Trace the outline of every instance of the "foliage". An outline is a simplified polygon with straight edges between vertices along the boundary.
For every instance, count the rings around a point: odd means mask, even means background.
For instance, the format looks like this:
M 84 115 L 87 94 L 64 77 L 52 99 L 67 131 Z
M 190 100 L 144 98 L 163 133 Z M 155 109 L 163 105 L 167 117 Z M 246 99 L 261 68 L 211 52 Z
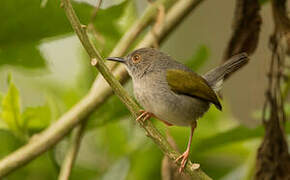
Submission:
M 72 32 L 71 27 L 63 11 L 60 7 L 60 2 L 56 0 L 48 0 L 44 4 L 37 0 L 28 1 L 22 0 L 13 0 L 11 1 L 5 1 L 1 2 L 0 20 L 2 21 L 0 32 L 0 66 L 8 64 L 15 66 L 21 66 L 27 68 L 38 68 L 45 67 L 46 63 L 43 57 L 39 51 L 38 46 L 44 38 L 60 37 L 62 35 Z M 119 16 L 124 10 L 127 4 L 125 0 L 122 4 L 111 7 L 105 10 L 100 10 L 95 18 L 94 23 L 99 32 L 106 37 L 106 42 L 115 43 L 121 35 L 122 31 L 115 21 L 121 17 Z M 85 3 L 75 2 L 73 5 L 82 21 L 87 24 L 90 20 L 90 14 L 94 7 L 91 6 Z M 112 45 L 106 45 L 107 46 L 112 47 Z
M 197 70 L 204 65 L 204 64 L 208 59 L 210 55 L 209 49 L 204 45 L 200 45 L 194 54 L 186 61 L 186 65 L 190 67 L 192 69 Z
M 65 73 L 69 70 L 78 72 L 76 77 L 72 77 L 74 84 L 59 83 L 57 78 L 48 80 L 45 76 L 53 72 L 47 71 L 40 73 L 31 73 L 31 70 L 54 69 L 54 65 L 39 48 L 40 44 L 61 39 L 71 34 L 72 31 L 58 0 L 36 1 L 12 0 L 10 1 L 1 1 L 0 19 L 2 23 L 0 30 L 0 75 L 7 74 L 10 69 L 3 68 L 9 65 L 14 70 L 8 78 L 7 86 L 1 81 L 0 98 L 0 158 L 4 157 L 24 144 L 30 137 L 46 128 L 61 115 L 74 105 L 88 91 L 97 72 L 91 68 L 86 57 L 80 47 L 79 64 L 68 64 L 60 73 Z M 101 179 L 105 180 L 118 179 L 137 180 L 161 179 L 160 169 L 163 155 L 157 147 L 148 139 L 130 116 L 129 112 L 116 96 L 112 96 L 105 104 L 97 109 L 89 119 L 84 138 L 77 161 L 72 173 L 71 179 Z M 212 108 L 198 123 L 198 127 L 194 135 L 191 156 L 192 160 L 201 164 L 202 168 L 214 179 L 221 179 L 236 173 L 242 174 L 240 179 L 245 179 L 251 173 L 255 155 L 255 151 L 264 132 L 261 125 L 251 129 L 240 124 L 231 113 L 230 109 L 225 102 L 225 112 L 220 112 Z M 104 41 L 98 39 L 90 32 L 91 39 L 105 58 L 124 33 L 137 17 L 135 4 L 128 0 L 120 3 L 104 9 L 99 9 L 93 24 L 98 34 Z M 57 179 L 58 169 L 65 154 L 66 146 L 57 145 L 52 151 L 46 153 L 10 175 L 6 179 Z M 189 133 L 189 128 L 179 127 L 166 127 L 157 120 L 152 120 L 164 134 L 169 130 L 181 152 L 185 149 Z M 186 64 L 191 68 L 197 71 L 208 61 L 211 53 L 210 49 L 205 45 L 200 45 L 197 49 L 193 49 L 194 54 L 187 59 Z M 91 18 L 91 13 L 94 7 L 86 3 L 73 2 L 74 6 L 83 24 L 88 24 Z M 27 97 L 27 91 L 34 91 L 38 91 L 37 97 L 41 97 L 34 106 L 30 101 L 34 96 Z M 55 52 L 60 54 L 70 52 L 70 46 Z M 261 119 L 261 109 L 254 112 L 254 118 Z M 290 104 L 284 106 L 288 117 L 290 113 Z M 286 132 L 290 134 L 290 126 L 288 121 L 286 127 Z M 16 67 L 21 67 L 26 71 L 21 71 Z M 34 77 L 40 78 L 36 81 Z M 67 140 L 63 140 L 64 145 Z M 268 1 L 259 1 L 263 3 Z
M 11 76 L 9 76 L 8 81 L 9 87 L 7 93 L 2 97 L 1 104 L 0 118 L 2 126 L 0 127 L 7 130 L 8 129 L 15 134 L 18 138 L 23 140 L 27 139 L 30 131 L 38 131 L 43 129 L 50 124 L 50 111 L 48 105 L 36 107 L 27 107 L 22 114 L 21 110 L 20 99 L 19 91 L 11 80 Z
M 269 2 L 269 0 L 259 0 L 259 2 L 262 6 L 263 5 Z
M 13 132 L 20 137 L 23 136 L 25 136 L 25 123 L 22 118 L 21 116 L 20 107 L 19 97 L 19 93 L 17 89 L 14 84 L 10 81 L 9 82 L 9 88 L 7 93 L 3 98 L 2 103 L 1 117 L 12 132 Z

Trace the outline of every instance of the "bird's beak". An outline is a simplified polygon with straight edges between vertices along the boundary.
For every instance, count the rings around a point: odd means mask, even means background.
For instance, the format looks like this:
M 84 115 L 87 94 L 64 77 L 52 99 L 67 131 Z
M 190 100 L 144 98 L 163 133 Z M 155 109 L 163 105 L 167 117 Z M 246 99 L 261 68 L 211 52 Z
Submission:
M 109 57 L 105 59 L 107 59 L 107 60 L 120 62 L 123 63 L 125 63 L 126 60 L 124 58 L 118 57 Z

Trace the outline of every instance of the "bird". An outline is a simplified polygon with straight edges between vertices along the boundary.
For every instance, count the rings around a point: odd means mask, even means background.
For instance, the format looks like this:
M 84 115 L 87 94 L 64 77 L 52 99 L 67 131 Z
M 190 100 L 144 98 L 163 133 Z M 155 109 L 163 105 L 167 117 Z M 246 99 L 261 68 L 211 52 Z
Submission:
M 188 160 L 193 135 L 197 125 L 197 120 L 207 112 L 212 103 L 217 109 L 222 110 L 222 106 L 218 97 L 218 94 L 221 89 L 224 78 L 237 70 L 247 63 L 249 59 L 247 53 L 241 53 L 233 56 L 229 60 L 204 74 L 200 75 L 195 72 L 183 64 L 177 61 L 166 53 L 154 48 L 140 48 L 130 53 L 124 57 L 108 57 L 107 60 L 119 62 L 125 65 L 127 71 L 132 78 L 134 95 L 139 104 L 145 109 L 140 111 L 140 116 L 137 117 L 137 121 L 145 121 L 153 117 L 160 120 L 169 126 L 175 125 L 178 126 L 188 126 L 191 130 L 186 150 L 176 159 L 176 163 L 181 160 L 180 165 L 179 172 L 182 172 Z

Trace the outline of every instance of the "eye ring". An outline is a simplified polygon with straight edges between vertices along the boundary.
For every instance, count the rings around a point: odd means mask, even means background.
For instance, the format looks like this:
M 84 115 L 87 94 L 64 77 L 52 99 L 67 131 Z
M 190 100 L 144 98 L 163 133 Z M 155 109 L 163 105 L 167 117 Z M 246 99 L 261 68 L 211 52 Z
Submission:
M 141 57 L 139 54 L 135 54 L 131 57 L 133 58 L 131 58 L 133 63 L 137 63 L 141 61 L 142 58 Z

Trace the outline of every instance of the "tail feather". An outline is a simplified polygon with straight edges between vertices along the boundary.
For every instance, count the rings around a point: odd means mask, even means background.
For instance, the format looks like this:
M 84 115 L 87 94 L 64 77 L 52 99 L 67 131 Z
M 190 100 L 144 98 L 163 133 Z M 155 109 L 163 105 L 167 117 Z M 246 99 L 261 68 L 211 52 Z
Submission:
M 208 82 L 210 86 L 214 89 L 214 91 L 218 92 L 221 88 L 224 78 L 228 76 L 243 66 L 247 63 L 249 59 L 247 53 L 242 53 L 234 56 L 223 64 L 211 70 L 204 75 L 203 76 Z

